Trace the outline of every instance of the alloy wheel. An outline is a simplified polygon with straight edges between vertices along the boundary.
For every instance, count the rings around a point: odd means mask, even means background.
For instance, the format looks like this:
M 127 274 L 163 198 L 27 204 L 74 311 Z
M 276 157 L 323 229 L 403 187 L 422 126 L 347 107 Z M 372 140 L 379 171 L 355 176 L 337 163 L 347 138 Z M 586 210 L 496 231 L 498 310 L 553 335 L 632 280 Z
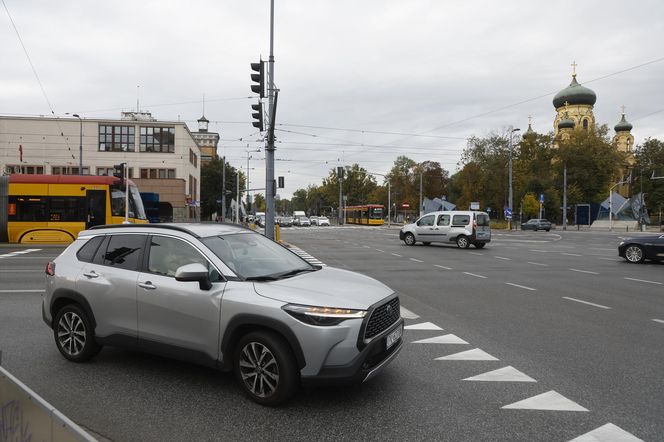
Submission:
M 279 368 L 277 360 L 270 350 L 266 346 L 259 342 L 254 341 L 247 344 L 241 351 L 239 365 L 241 377 L 247 389 L 254 395 L 260 398 L 264 398 L 272 396 L 275 392 L 279 384 Z
M 644 257 L 643 250 L 640 246 L 636 245 L 629 245 L 625 251 L 625 256 L 628 261 L 634 263 L 639 263 L 643 261 Z
M 57 336 L 59 345 L 65 353 L 71 356 L 77 356 L 83 351 L 86 341 L 86 331 L 83 319 L 73 311 L 69 311 L 62 315 L 58 324 Z

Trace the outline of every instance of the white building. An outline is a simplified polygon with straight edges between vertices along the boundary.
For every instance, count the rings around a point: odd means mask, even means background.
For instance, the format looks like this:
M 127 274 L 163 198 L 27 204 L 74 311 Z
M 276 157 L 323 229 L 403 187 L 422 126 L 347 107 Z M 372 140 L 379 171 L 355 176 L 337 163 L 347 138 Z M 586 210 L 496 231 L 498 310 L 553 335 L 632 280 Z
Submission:
M 140 191 L 159 194 L 159 215 L 162 221 L 200 220 L 200 150 L 189 129 L 184 122 L 158 121 L 146 112 L 122 112 L 122 119 L 83 119 L 73 118 L 0 116 L 0 173 L 53 174 L 79 174 L 80 149 L 82 145 L 82 174 L 112 175 L 114 165 L 127 162 L 129 176 L 137 185 Z

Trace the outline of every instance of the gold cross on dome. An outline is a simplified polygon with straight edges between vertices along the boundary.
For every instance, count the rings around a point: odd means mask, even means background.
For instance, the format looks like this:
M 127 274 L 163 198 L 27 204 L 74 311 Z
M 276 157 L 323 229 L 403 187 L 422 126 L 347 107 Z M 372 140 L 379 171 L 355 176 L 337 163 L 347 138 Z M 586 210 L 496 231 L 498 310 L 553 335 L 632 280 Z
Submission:
M 529 115 L 528 117 L 529 121 L 529 126 L 531 125 L 532 121 L 532 116 Z
M 573 68 L 573 72 L 572 74 L 575 78 L 576 74 L 576 69 L 577 65 L 575 61 L 573 61 L 571 65 Z
M 567 101 L 565 101 L 564 104 L 566 107 L 569 106 L 570 103 Z
M 625 109 L 626 109 L 625 105 L 623 105 L 621 106 L 622 114 L 623 115 L 625 115 Z

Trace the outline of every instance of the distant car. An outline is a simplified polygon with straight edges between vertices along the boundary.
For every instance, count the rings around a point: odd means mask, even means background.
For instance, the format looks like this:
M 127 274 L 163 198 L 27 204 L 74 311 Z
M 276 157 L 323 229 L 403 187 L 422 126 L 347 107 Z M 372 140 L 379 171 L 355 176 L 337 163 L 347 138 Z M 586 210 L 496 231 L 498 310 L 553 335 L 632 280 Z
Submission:
M 258 216 L 255 221 L 256 221 L 256 224 L 260 227 L 265 227 L 265 217 L 263 216 Z
M 279 223 L 280 227 L 289 227 L 293 225 L 293 218 L 289 216 L 283 216 L 285 217 L 281 217 Z
M 552 226 L 551 222 L 545 219 L 531 219 L 521 225 L 521 230 L 532 230 L 536 231 L 541 230 L 550 231 Z
M 640 263 L 647 259 L 653 260 L 664 261 L 664 234 L 652 235 L 632 238 L 628 238 L 621 242 L 618 247 L 618 254 L 629 262 L 634 263 Z
M 319 217 L 315 216 L 310 216 L 309 218 L 311 226 L 312 225 L 318 225 L 318 221 Z
M 330 226 L 330 223 L 328 218 L 323 216 L 322 216 L 317 219 L 318 226 Z
M 298 225 L 303 226 L 307 226 L 307 227 L 311 226 L 311 223 L 309 219 L 305 216 L 301 216 L 300 218 L 299 216 L 299 221 Z
M 300 217 L 296 216 L 294 216 L 293 219 L 293 226 L 300 226 Z

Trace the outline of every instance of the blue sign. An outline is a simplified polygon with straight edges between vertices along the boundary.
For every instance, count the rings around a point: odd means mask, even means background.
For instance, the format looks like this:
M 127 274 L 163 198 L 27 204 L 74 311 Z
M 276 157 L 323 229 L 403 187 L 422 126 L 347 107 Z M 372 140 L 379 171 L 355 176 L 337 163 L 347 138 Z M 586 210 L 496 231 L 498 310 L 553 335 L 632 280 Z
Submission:
M 512 209 L 510 208 L 505 208 L 504 213 L 506 219 L 511 219 L 512 217 Z
M 540 194 L 539 198 L 539 202 L 542 203 L 544 203 L 544 194 Z

